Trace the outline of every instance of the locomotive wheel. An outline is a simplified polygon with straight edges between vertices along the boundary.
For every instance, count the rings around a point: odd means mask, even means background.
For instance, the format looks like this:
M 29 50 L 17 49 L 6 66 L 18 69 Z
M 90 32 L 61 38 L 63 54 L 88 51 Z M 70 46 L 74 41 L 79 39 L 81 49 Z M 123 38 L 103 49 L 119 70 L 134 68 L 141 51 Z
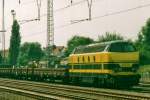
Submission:
M 70 82 L 69 78 L 65 77 L 62 79 L 63 83 L 68 84 Z
M 75 85 L 79 85 L 80 84 L 80 80 L 79 77 L 74 77 L 72 80 Z
M 94 78 L 93 82 L 93 86 L 98 87 L 103 87 L 104 83 L 104 80 L 103 79 L 95 78 Z
M 98 78 L 94 78 L 93 83 L 94 86 L 97 87 L 98 87 L 100 82 L 99 82 Z
M 108 84 L 107 82 L 107 87 L 110 88 L 117 88 L 117 83 L 115 78 L 114 77 L 110 77 Z

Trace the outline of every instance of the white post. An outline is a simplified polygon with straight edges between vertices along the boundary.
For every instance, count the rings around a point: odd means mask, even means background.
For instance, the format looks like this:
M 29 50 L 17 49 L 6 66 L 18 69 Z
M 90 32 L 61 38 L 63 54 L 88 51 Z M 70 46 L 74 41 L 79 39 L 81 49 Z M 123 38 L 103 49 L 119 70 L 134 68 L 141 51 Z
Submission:
M 5 2 L 6 1 L 2 0 L 2 45 L 3 57 L 4 59 L 3 60 L 5 61 L 5 18 L 4 20 L 5 16 L 4 9 L 5 5 L 4 7 L 5 3 Z

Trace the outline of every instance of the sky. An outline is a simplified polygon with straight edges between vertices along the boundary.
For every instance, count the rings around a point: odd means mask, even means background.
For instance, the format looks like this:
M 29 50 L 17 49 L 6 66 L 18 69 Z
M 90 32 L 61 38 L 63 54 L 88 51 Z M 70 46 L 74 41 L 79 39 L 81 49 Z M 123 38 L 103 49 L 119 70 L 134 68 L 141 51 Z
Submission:
M 105 34 L 105 32 L 116 32 L 120 35 L 124 36 L 127 39 L 135 40 L 137 37 L 138 32 L 140 31 L 142 26 L 144 26 L 146 21 L 150 16 L 150 0 L 93 0 L 92 7 L 92 20 L 90 21 L 83 21 L 78 23 L 72 24 L 71 25 L 71 21 L 78 20 L 80 20 L 88 18 L 88 8 L 86 0 L 73 0 L 73 2 L 71 6 L 70 0 L 54 0 L 54 41 L 55 45 L 60 46 L 66 46 L 67 42 L 72 36 L 77 35 L 89 37 L 94 39 L 98 39 L 98 36 Z M 9 46 L 9 42 L 11 33 L 11 28 L 13 20 L 11 13 L 12 8 L 16 13 L 16 19 L 19 21 L 37 18 L 38 14 L 36 0 L 20 0 L 21 2 L 19 5 L 19 0 L 5 0 L 5 12 L 6 44 L 6 48 L 10 47 Z M 22 39 L 21 38 L 21 43 L 28 42 L 37 42 L 41 43 L 44 48 L 46 45 L 47 23 L 47 19 L 46 15 L 47 11 L 47 0 L 40 0 L 42 1 L 41 8 L 41 20 L 39 21 L 34 21 L 22 24 L 20 22 L 20 31 Z M 2 26 L 1 20 L 2 18 L 2 0 L 0 2 L 0 31 Z M 64 9 L 60 9 L 65 7 L 68 6 L 70 6 Z M 0 45 L 1 47 L 1 42 Z

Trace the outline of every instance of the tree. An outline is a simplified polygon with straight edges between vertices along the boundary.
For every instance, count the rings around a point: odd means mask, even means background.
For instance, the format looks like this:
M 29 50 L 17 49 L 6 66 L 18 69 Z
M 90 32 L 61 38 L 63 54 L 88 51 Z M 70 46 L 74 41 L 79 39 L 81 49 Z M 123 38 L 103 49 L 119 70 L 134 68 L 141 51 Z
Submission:
M 140 58 L 141 64 L 150 64 L 149 60 L 150 62 L 150 18 L 149 18 L 146 23 L 145 26 L 144 25 L 138 35 L 138 40 L 136 41 L 136 45 L 138 48 L 140 52 Z
M 12 65 L 16 65 L 17 63 L 17 59 L 18 59 L 20 44 L 21 40 L 20 31 L 19 33 L 20 27 L 16 19 L 13 23 L 12 28 L 10 41 L 9 56 L 9 63 Z
M 115 32 L 111 33 L 110 32 L 106 32 L 105 35 L 99 36 L 98 37 L 98 42 L 103 42 L 117 40 L 123 40 L 124 38 L 116 33 Z
M 27 65 L 30 61 L 33 62 L 31 61 L 36 61 L 38 63 L 43 55 L 44 55 L 43 51 L 40 44 L 37 42 L 33 42 L 31 43 L 27 42 L 25 43 L 22 45 L 21 45 L 20 49 L 19 60 L 18 58 L 19 62 L 19 65 L 23 65 L 23 66 Z
M 3 58 L 2 57 L 2 53 L 0 51 L 0 65 L 2 62 Z
M 26 42 L 20 46 L 20 51 L 18 59 L 18 65 L 22 65 L 23 66 L 27 65 L 29 61 L 28 56 L 28 51 L 30 47 L 30 43 Z
M 29 61 L 28 57 L 26 53 L 20 53 L 18 59 L 18 65 L 21 66 L 19 65 L 23 66 L 26 66 L 27 65 Z
M 73 36 L 67 43 L 67 48 L 66 55 L 68 55 L 73 51 L 75 47 L 77 47 L 81 45 L 87 45 L 94 42 L 94 40 L 88 37 L 78 36 Z
M 41 58 L 43 56 L 43 52 L 41 48 L 41 45 L 39 43 L 35 42 L 36 43 L 31 43 L 28 51 L 28 57 L 30 61 L 34 61 L 38 62 Z
M 149 45 L 150 45 L 150 18 L 149 18 L 146 23 L 146 25 L 142 27 L 141 34 L 140 33 L 141 36 L 141 41 L 142 39 L 141 43 L 143 41 L 144 44 Z

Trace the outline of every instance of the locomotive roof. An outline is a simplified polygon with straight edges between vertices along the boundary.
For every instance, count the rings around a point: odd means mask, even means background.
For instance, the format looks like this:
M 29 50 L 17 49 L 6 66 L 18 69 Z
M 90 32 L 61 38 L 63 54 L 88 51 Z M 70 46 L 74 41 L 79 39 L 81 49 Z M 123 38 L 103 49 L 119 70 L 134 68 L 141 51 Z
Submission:
M 103 51 L 103 48 L 104 50 L 106 46 L 109 45 L 116 43 L 128 43 L 128 41 L 120 40 L 116 40 L 114 41 L 110 41 L 106 42 L 96 43 L 88 45 L 83 46 L 79 46 L 74 49 L 72 53 L 76 53 L 79 54 L 85 52 L 90 52 L 94 50 L 96 51 L 94 52 L 97 52 L 101 50 Z M 102 49 L 97 49 L 100 48 Z
M 111 41 L 98 43 L 88 44 L 90 45 L 80 46 L 76 48 L 88 47 L 101 45 L 109 45 L 115 43 L 123 43 L 128 41 L 120 40 L 114 40 L 116 41 Z

